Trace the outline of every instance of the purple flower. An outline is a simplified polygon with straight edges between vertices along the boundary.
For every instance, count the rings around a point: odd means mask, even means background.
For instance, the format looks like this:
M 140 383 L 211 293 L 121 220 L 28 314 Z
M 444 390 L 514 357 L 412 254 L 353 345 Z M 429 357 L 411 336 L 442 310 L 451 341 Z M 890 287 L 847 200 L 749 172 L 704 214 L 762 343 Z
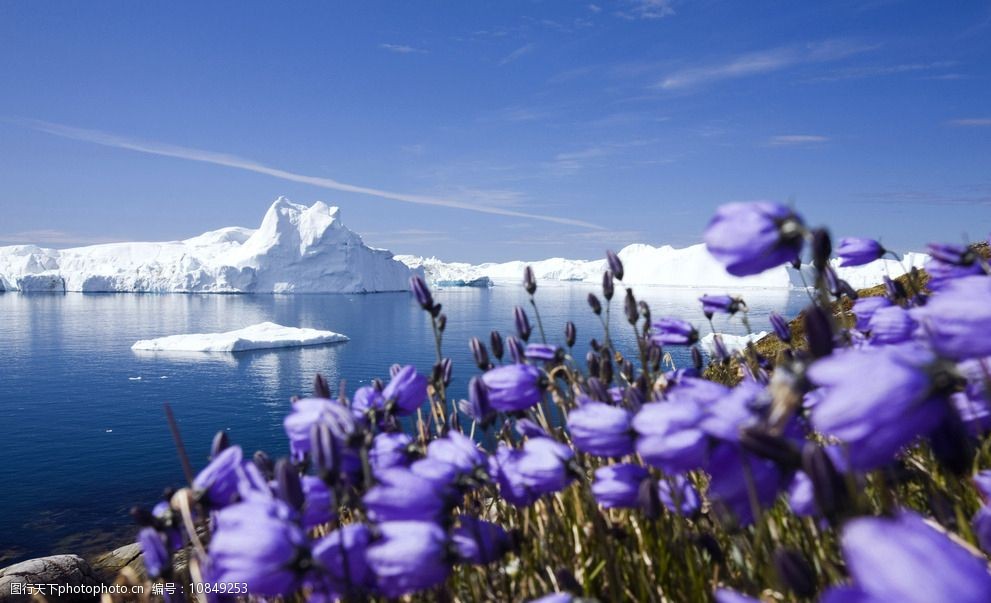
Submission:
M 661 346 L 668 345 L 691 345 L 697 342 L 699 338 L 697 330 L 689 323 L 680 319 L 668 318 L 663 318 L 652 325 L 653 330 L 651 338 L 654 342 Z
M 845 351 L 817 361 L 808 371 L 808 376 L 813 383 L 821 386 L 827 391 L 812 410 L 811 421 L 817 431 L 837 437 L 847 445 L 851 467 L 858 469 L 871 469 L 889 462 L 895 454 L 918 437 L 929 433 L 940 423 L 944 415 L 946 404 L 934 387 L 933 355 L 921 347 L 903 345 Z
M 840 265 L 844 267 L 864 265 L 880 258 L 887 252 L 878 242 L 871 239 L 863 238 L 847 237 L 841 239 L 835 253 L 840 257 L 842 261 Z
M 532 600 L 528 603 L 572 603 L 574 600 L 574 596 L 569 593 L 559 592 L 553 592 L 537 599 Z
M 396 412 L 400 416 L 414 413 L 427 398 L 427 378 L 417 373 L 415 367 L 408 365 L 401 368 L 392 378 L 382 393 L 387 405 L 391 402 L 395 404 Z
M 788 487 L 787 498 L 789 507 L 796 516 L 803 517 L 811 516 L 816 514 L 816 505 L 814 487 L 812 481 L 806 473 L 802 472 L 797 472 L 794 476 L 791 483 Z
M 636 450 L 647 463 L 671 473 L 678 473 L 699 468 L 705 463 L 708 447 L 706 434 L 697 426 L 702 417 L 702 411 L 696 402 L 688 400 L 646 403 L 633 418 L 631 425 L 637 433 Z
M 972 529 L 980 547 L 987 553 L 991 553 L 991 506 L 984 506 L 979 509 L 973 517 L 971 523 Z
M 384 470 L 377 475 L 378 484 L 370 489 L 363 497 L 363 501 L 370 518 L 374 521 L 418 520 L 432 520 L 439 519 L 448 506 L 449 493 L 434 482 L 406 468 L 393 468 Z
M 283 420 L 283 425 L 290 442 L 290 448 L 294 457 L 298 460 L 311 451 L 313 446 L 312 437 L 314 433 L 314 427 L 319 424 L 327 425 L 334 437 L 343 444 L 355 431 L 356 427 L 354 418 L 350 411 L 338 402 L 320 398 L 306 398 L 294 402 L 292 412 Z
M 547 344 L 530 343 L 525 347 L 525 355 L 528 359 L 533 360 L 552 361 L 556 359 L 558 354 L 558 347 L 553 345 Z
M 875 312 L 879 309 L 892 306 L 892 302 L 887 297 L 863 297 L 856 300 L 853 304 L 852 311 L 856 318 L 856 329 L 866 332 L 869 328 L 869 322 Z
M 153 578 L 156 578 L 171 570 L 171 562 L 162 537 L 154 528 L 146 527 L 141 530 L 138 535 L 138 543 L 141 549 L 143 557 L 143 562 L 148 575 Z
M 991 505 L 991 470 L 987 470 L 977 473 L 973 478 L 973 482 L 975 487 L 981 496 L 985 504 Z
M 991 314 L 991 278 L 984 276 L 972 276 L 950 282 L 923 307 L 912 310 L 913 317 L 920 322 L 934 350 L 941 356 L 959 360 L 991 355 Z
M 789 343 L 791 340 L 791 330 L 787 321 L 779 314 L 775 312 L 771 312 L 769 319 L 775 333 L 778 338 L 785 343 Z
M 734 314 L 741 309 L 744 305 L 742 300 L 728 295 L 710 295 L 706 294 L 699 298 L 703 306 L 703 312 L 708 318 L 717 313 Z
M 524 342 L 528 340 L 532 331 L 526 312 L 519 306 L 514 307 L 514 317 L 517 333 Z
M 700 509 L 700 499 L 697 491 L 690 481 L 682 475 L 675 475 L 661 479 L 658 483 L 658 492 L 661 503 L 671 512 L 686 516 L 694 515 Z
M 301 482 L 304 499 L 302 510 L 301 524 L 306 530 L 333 521 L 336 517 L 333 494 L 322 480 L 313 476 L 305 475 L 301 477 Z
M 705 405 L 703 415 L 698 424 L 700 429 L 709 435 L 722 440 L 734 442 L 739 441 L 740 431 L 756 422 L 758 417 L 757 411 L 764 398 L 768 395 L 764 386 L 754 381 L 744 381 L 725 395 L 710 403 Z
M 501 495 L 512 504 L 519 507 L 530 505 L 542 496 L 562 490 L 574 480 L 574 475 L 570 472 L 568 465 L 574 454 L 569 447 L 547 437 L 534 437 L 527 440 L 521 449 L 513 449 L 501 444 L 490 460 L 490 474 L 494 476 L 499 485 Z
M 472 474 L 477 468 L 486 466 L 486 456 L 475 444 L 472 440 L 461 433 L 456 431 L 451 431 L 445 437 L 434 440 L 428 445 L 426 454 L 427 458 L 452 465 L 460 474 Z
M 638 465 L 626 463 L 601 467 L 594 472 L 594 480 L 591 486 L 592 493 L 598 503 L 605 508 L 636 508 L 639 504 L 639 495 L 642 482 L 648 478 L 648 470 Z
M 860 599 L 847 598 L 842 600 L 856 600 L 877 603 L 895 601 L 902 603 L 929 603 L 940 601 L 959 603 L 985 603 L 991 590 L 991 579 L 986 560 L 978 558 L 965 548 L 955 542 L 944 532 L 932 526 L 912 512 L 904 511 L 893 518 L 863 518 L 850 521 L 844 529 L 841 541 L 847 569 L 853 581 L 853 588 L 846 593 L 860 593 Z
M 624 267 L 622 262 L 616 253 L 611 250 L 607 250 L 607 262 L 611 271 L 617 280 L 622 281 L 624 274 Z
M 585 453 L 603 457 L 617 457 L 632 453 L 634 449 L 634 433 L 631 427 L 631 414 L 628 410 L 579 396 L 579 406 L 568 414 L 567 424 L 575 447 Z
M 368 452 L 369 459 L 373 472 L 377 474 L 389 468 L 407 466 L 410 461 L 410 448 L 413 440 L 403 432 L 384 432 L 376 435 Z
M 929 244 L 928 249 L 931 259 L 926 263 L 925 268 L 930 277 L 928 284 L 930 289 L 935 291 L 940 290 L 947 284 L 957 279 L 985 273 L 976 253 L 969 246 L 954 244 Z
M 367 562 L 377 577 L 378 590 L 388 597 L 397 597 L 436 586 L 446 579 L 450 571 L 447 549 L 447 536 L 444 530 L 435 523 L 420 521 L 389 521 L 378 526 L 381 538 L 368 548 L 366 556 Z
M 791 210 L 783 205 L 771 202 L 754 202 L 750 203 L 732 203 L 721 206 L 709 223 L 704 234 L 704 241 L 710 254 L 726 267 L 727 272 L 736 276 L 746 276 L 760 273 L 766 270 L 798 259 L 803 243 L 803 224 L 800 218 Z
M 481 377 L 475 376 L 470 379 L 468 388 L 469 394 L 468 400 L 463 400 L 459 402 L 459 406 L 460 410 L 477 422 L 485 426 L 494 418 L 495 412 L 490 403 L 487 389 Z
M 901 307 L 893 305 L 876 309 L 867 324 L 867 328 L 870 332 L 871 342 L 885 344 L 894 344 L 909 341 L 912 337 L 917 325 L 908 311 Z
M 411 472 L 434 484 L 434 487 L 438 489 L 447 489 L 453 492 L 460 473 L 459 469 L 455 466 L 447 462 L 434 458 L 423 458 L 413 463 L 410 467 Z
M 315 543 L 312 552 L 313 559 L 322 569 L 332 593 L 342 597 L 367 593 L 374 587 L 375 578 L 366 560 L 366 554 L 371 538 L 368 528 L 363 524 L 349 524 L 335 530 Z
M 707 469 L 710 475 L 709 497 L 720 511 L 730 512 L 741 525 L 749 525 L 756 519 L 755 514 L 759 509 L 754 508 L 755 501 L 761 509 L 772 505 L 781 489 L 790 481 L 790 476 L 782 473 L 773 461 L 757 458 L 743 451 L 738 445 L 726 442 L 720 444 L 713 449 Z
M 244 462 L 241 446 L 231 446 L 220 453 L 196 476 L 192 484 L 194 490 L 201 493 L 201 500 L 208 506 L 215 509 L 222 508 L 235 502 L 239 497 L 238 488 L 241 477 L 240 469 Z
M 747 596 L 725 588 L 715 590 L 715 599 L 717 603 L 762 603 L 759 599 Z M 856 602 L 850 601 L 849 603 L 854 603 Z
M 351 408 L 360 414 L 364 414 L 371 410 L 382 411 L 385 407 L 385 400 L 381 391 L 372 386 L 363 386 L 356 390 L 351 403 Z
M 417 301 L 422 308 L 429 311 L 433 308 L 434 304 L 430 291 L 423 279 L 423 278 L 417 275 L 410 278 L 409 282 L 410 286 L 410 290 L 414 295 Z
M 476 564 L 488 564 L 501 558 L 511 549 L 511 542 L 508 534 L 500 525 L 468 516 L 460 516 L 460 526 L 454 529 L 452 536 L 452 542 L 459 558 L 464 561 Z
M 499 411 L 509 412 L 525 410 L 538 403 L 543 397 L 542 372 L 537 368 L 531 365 L 513 364 L 495 368 L 483 374 L 482 379 L 487 388 L 490 406 Z
M 256 501 L 237 503 L 219 511 L 216 518 L 216 529 L 210 543 L 208 580 L 213 583 L 238 582 L 247 583 L 249 592 L 257 596 L 270 596 L 289 595 L 299 589 L 306 572 L 297 562 L 306 556 L 307 539 L 302 530 L 287 518 L 291 511 L 282 503 L 274 500 L 267 503 Z

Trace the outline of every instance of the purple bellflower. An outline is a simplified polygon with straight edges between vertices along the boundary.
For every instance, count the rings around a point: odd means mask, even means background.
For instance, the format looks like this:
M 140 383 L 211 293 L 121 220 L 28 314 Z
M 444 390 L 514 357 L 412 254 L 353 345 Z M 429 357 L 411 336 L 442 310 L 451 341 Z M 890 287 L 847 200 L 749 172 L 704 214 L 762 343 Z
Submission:
M 847 237 L 841 239 L 836 250 L 836 255 L 840 257 L 842 261 L 840 265 L 844 267 L 865 265 L 882 257 L 887 252 L 877 241 L 866 238 Z
M 368 548 L 366 556 L 367 562 L 376 575 L 378 588 L 386 597 L 398 597 L 405 594 L 427 589 L 442 583 L 450 573 L 447 536 L 444 530 L 435 523 L 420 521 L 389 521 L 379 525 L 380 538 Z
M 534 366 L 521 364 L 513 364 L 498 367 L 488 371 L 482 375 L 482 380 L 487 388 L 489 403 L 493 409 L 506 412 L 526 410 L 539 402 L 543 398 L 542 372 Z
M 394 375 L 382 393 L 387 405 L 391 402 L 395 404 L 396 413 L 401 416 L 414 413 L 427 398 L 427 377 L 417 373 L 415 367 L 408 365 L 403 367 Z
M 912 339 L 917 324 L 908 311 L 899 306 L 892 305 L 886 307 L 882 307 L 875 310 L 867 324 L 867 328 L 870 332 L 870 339 L 872 343 L 889 344 L 894 344 L 906 342 Z
M 371 540 L 369 528 L 363 524 L 349 524 L 335 530 L 315 543 L 312 552 L 313 559 L 322 569 L 331 593 L 342 598 L 361 595 L 370 592 L 375 584 L 375 577 L 366 560 L 366 552 Z
M 143 563 L 148 575 L 153 578 L 159 577 L 171 570 L 171 562 L 162 537 L 154 528 L 146 527 L 141 530 L 138 535 L 138 543 L 141 547 Z
M 723 313 L 732 315 L 745 306 L 742 299 L 726 295 L 711 295 L 705 294 L 698 300 L 702 302 L 703 312 L 707 317 L 717 314 Z
M 952 281 L 930 299 L 926 306 L 912 309 L 913 317 L 920 322 L 922 330 L 927 336 L 932 347 L 941 356 L 957 360 L 982 357 L 991 355 L 991 338 L 986 334 L 991 333 L 991 283 L 991 276 L 971 276 Z
M 700 507 L 700 498 L 698 492 L 689 480 L 681 474 L 659 479 L 658 486 L 659 501 L 670 511 L 685 516 L 690 516 L 696 513 Z
M 601 467 L 595 470 L 591 491 L 597 502 L 605 508 L 636 508 L 639 504 L 639 496 L 642 482 L 648 478 L 648 470 L 638 465 L 626 463 Z
M 678 473 L 699 468 L 705 464 L 708 448 L 707 435 L 697 426 L 702 417 L 702 411 L 698 404 L 690 400 L 646 403 L 634 417 L 631 424 L 638 435 L 636 449 L 646 463 L 672 473 Z
M 704 234 L 704 241 L 710 254 L 726 267 L 727 272 L 736 276 L 745 276 L 757 274 L 771 268 L 797 260 L 803 245 L 804 226 L 800 218 L 786 206 L 771 202 L 753 202 L 749 203 L 732 203 L 721 206 L 709 223 Z
M 635 434 L 631 427 L 632 416 L 628 410 L 601 402 L 594 401 L 582 395 L 579 399 L 579 406 L 568 414 L 567 424 L 575 447 L 583 452 L 602 457 L 618 457 L 633 453 Z
M 370 518 L 375 521 L 418 520 L 432 520 L 439 519 L 449 506 L 449 492 L 442 488 L 438 488 L 436 483 L 408 469 L 402 468 L 391 468 L 380 472 L 376 477 L 379 483 L 370 489 L 363 497 L 363 501 Z
M 327 425 L 334 437 L 343 444 L 356 430 L 355 418 L 350 411 L 338 402 L 321 398 L 306 398 L 294 402 L 292 411 L 283 421 L 284 428 L 289 440 L 293 457 L 298 460 L 311 451 L 313 446 L 312 437 L 314 433 L 314 426 L 321 424 Z
M 499 560 L 511 549 L 511 540 L 505 530 L 498 524 L 482 520 L 469 516 L 462 516 L 458 519 L 460 524 L 452 533 L 452 542 L 459 558 L 464 561 L 476 564 L 486 564 Z
M 410 455 L 410 448 L 413 440 L 403 432 L 383 432 L 374 436 L 368 455 L 372 470 L 375 474 L 390 468 L 408 466 L 411 460 Z
M 196 476 L 192 484 L 194 490 L 201 493 L 201 500 L 210 508 L 219 509 L 236 502 L 239 496 L 238 486 L 241 478 L 240 469 L 244 463 L 242 449 L 238 446 L 231 446 L 220 453 Z
M 862 297 L 855 301 L 852 307 L 852 312 L 856 319 L 856 329 L 863 331 L 868 331 L 870 320 L 875 312 L 880 309 L 893 306 L 892 302 L 886 297 Z
M 516 450 L 502 444 L 490 458 L 490 474 L 494 476 L 499 485 L 500 493 L 508 502 L 518 507 L 528 506 L 544 495 L 562 490 L 575 479 L 567 464 L 572 460 L 573 452 L 569 447 L 547 437 L 530 437 L 521 448 Z
M 695 343 L 699 340 L 699 335 L 697 330 L 689 323 L 683 320 L 671 318 L 663 318 L 651 325 L 653 329 L 651 339 L 660 346 L 669 345 L 691 345 Z

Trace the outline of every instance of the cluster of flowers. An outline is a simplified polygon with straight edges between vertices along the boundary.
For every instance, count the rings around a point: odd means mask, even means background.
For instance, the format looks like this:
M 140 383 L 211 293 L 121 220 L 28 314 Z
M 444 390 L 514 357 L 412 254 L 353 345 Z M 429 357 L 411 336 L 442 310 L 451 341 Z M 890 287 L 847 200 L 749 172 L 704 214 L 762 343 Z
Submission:
M 897 482 L 908 450 L 923 449 L 951 475 L 967 476 L 979 465 L 978 442 L 991 428 L 991 277 L 986 262 L 968 246 L 933 245 L 927 289 L 915 273 L 905 283 L 886 280 L 886 296 L 861 298 L 831 269 L 832 244 L 825 230 L 808 228 L 790 208 L 769 202 L 722 206 L 704 234 L 709 251 L 733 274 L 744 276 L 799 260 L 807 246 L 817 273 L 816 296 L 804 315 L 805 338 L 795 337 L 783 317 L 771 316 L 776 335 L 787 347 L 776 359 L 762 358 L 752 345 L 735 357 L 743 380 L 733 387 L 704 378 L 697 327 L 674 317 L 651 319 L 650 308 L 626 288 L 623 310 L 636 335 L 637 350 L 627 359 L 610 340 L 609 305 L 625 273 L 620 258 L 609 252 L 601 299 L 590 293 L 588 304 L 604 325 L 604 342 L 592 341 L 583 372 L 571 354 L 577 331 L 569 321 L 562 346 L 547 344 L 534 296 L 538 286 L 529 268 L 522 279 L 537 318 L 539 344 L 524 308 L 516 308 L 516 335 L 469 342 L 480 373 L 469 380 L 467 400 L 451 403 L 444 394 L 452 379 L 452 363 L 440 353 L 446 317 L 421 279 L 411 280 L 411 291 L 434 325 L 438 361 L 428 376 L 409 366 L 392 366 L 390 379 L 334 396 L 318 376 L 314 397 L 296 400 L 284 423 L 292 457 L 274 462 L 261 451 L 248 459 L 221 434 L 215 439 L 211 462 L 190 483 L 149 512 L 137 512 L 146 566 L 152 578 L 169 575 L 172 553 L 187 545 L 194 550 L 191 570 L 208 583 L 246 582 L 252 595 L 270 597 L 304 593 L 308 600 L 362 599 L 371 596 L 395 597 L 440 587 L 457 565 L 497 563 L 519 547 L 519 534 L 498 522 L 494 506 L 525 509 L 582 481 L 602 509 L 628 509 L 649 521 L 665 515 L 692 525 L 701 518 L 737 530 L 754 525 L 782 499 L 792 514 L 840 531 L 847 581 L 827 587 L 800 550 L 773 546 L 777 586 L 807 600 L 821 592 L 821 601 L 983 602 L 991 599 L 988 558 L 896 499 L 878 517 L 861 495 L 875 473 Z M 835 252 L 847 266 L 867 263 L 890 253 L 873 240 L 843 239 Z M 704 315 L 745 313 L 743 300 L 728 296 L 703 296 Z M 991 553 L 991 505 L 975 514 L 971 536 Z M 694 367 L 662 367 L 663 349 L 672 346 L 688 346 Z M 713 594 L 722 603 L 757 600 L 722 587 Z M 974 477 L 980 493 L 991 498 L 991 472 Z M 832 312 L 836 301 L 851 298 L 852 316 Z M 557 592 L 543 601 L 569 601 L 583 592 Z M 715 364 L 731 361 L 717 336 Z M 496 444 L 485 450 L 476 443 L 480 433 Z

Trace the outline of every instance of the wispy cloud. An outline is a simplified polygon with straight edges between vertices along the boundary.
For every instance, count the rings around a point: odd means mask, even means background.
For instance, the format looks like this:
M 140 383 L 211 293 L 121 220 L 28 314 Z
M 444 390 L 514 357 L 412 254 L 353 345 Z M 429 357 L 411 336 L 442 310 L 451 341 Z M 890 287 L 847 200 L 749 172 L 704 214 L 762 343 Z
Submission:
M 984 127 L 991 126 L 991 117 L 987 117 L 985 118 L 964 118 L 951 120 L 947 122 L 950 126 L 965 127 Z
M 813 78 L 809 81 L 831 82 L 852 79 L 859 79 L 925 72 L 936 71 L 953 67 L 958 65 L 958 61 L 933 61 L 918 63 L 905 63 L 890 65 L 877 65 L 853 67 L 839 70 Z
M 817 146 L 829 141 L 831 138 L 820 135 L 797 134 L 792 134 L 788 135 L 781 135 L 773 136 L 765 143 L 769 146 L 778 147 L 788 146 L 792 147 L 799 146 Z
M 864 193 L 860 195 L 875 203 L 889 204 L 911 204 L 941 206 L 991 206 L 991 185 L 954 186 L 944 191 L 938 191 L 915 189 L 898 190 L 882 192 Z
M 382 43 L 378 47 L 393 52 L 403 54 L 425 54 L 429 52 L 428 50 L 406 45 L 386 43 Z
M 669 74 L 653 87 L 671 91 L 690 89 L 725 80 L 734 79 L 770 73 L 804 64 L 834 61 L 868 50 L 874 47 L 842 40 L 834 40 L 798 47 L 783 47 L 741 54 L 716 63 L 683 69 Z
M 536 46 L 534 43 L 528 43 L 516 49 L 507 55 L 498 62 L 498 66 L 503 66 L 516 61 L 533 51 Z
M 82 235 L 55 229 L 39 229 L 8 233 L 0 233 L 0 243 L 7 244 L 39 244 L 52 245 L 57 247 L 111 243 L 122 241 L 119 239 Z
M 157 142 L 140 140 L 109 133 L 37 120 L 16 120 L 15 123 L 57 136 L 117 148 L 154 155 L 176 158 L 228 167 L 265 175 L 283 180 L 305 184 L 321 188 L 413 204 L 464 210 L 496 215 L 511 216 L 594 229 L 603 229 L 598 225 L 576 219 L 524 212 L 497 207 L 476 204 L 462 200 L 396 192 L 370 187 L 345 183 L 330 178 L 305 175 L 265 165 L 252 160 L 228 154 Z
M 551 172 L 557 175 L 570 175 L 589 167 L 598 166 L 605 158 L 615 155 L 632 148 L 641 148 L 656 143 L 656 139 L 636 139 L 627 141 L 613 142 L 592 145 L 578 150 L 558 153 L 547 165 Z
M 631 20 L 636 20 L 640 19 L 649 20 L 659 19 L 673 15 L 675 13 L 672 0 L 626 0 L 623 8 L 615 13 L 620 17 Z

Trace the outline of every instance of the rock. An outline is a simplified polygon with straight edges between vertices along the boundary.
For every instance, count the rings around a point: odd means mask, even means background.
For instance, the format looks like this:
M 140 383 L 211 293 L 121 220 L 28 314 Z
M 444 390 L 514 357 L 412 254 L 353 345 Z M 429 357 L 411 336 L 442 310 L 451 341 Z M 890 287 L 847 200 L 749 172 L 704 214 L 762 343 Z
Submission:
M 135 542 L 101 555 L 92 560 L 91 565 L 94 574 L 107 583 L 113 582 L 119 572 L 126 567 L 132 568 L 140 578 L 145 579 L 145 572 L 140 545 Z
M 0 603 L 16 603 L 32 601 L 34 597 L 24 588 L 15 585 L 56 585 L 74 587 L 96 587 L 104 583 L 87 561 L 76 555 L 57 555 L 29 560 L 0 569 Z M 50 601 L 87 602 L 98 600 L 98 596 L 91 594 L 53 594 L 47 587 L 44 592 L 39 593 Z

